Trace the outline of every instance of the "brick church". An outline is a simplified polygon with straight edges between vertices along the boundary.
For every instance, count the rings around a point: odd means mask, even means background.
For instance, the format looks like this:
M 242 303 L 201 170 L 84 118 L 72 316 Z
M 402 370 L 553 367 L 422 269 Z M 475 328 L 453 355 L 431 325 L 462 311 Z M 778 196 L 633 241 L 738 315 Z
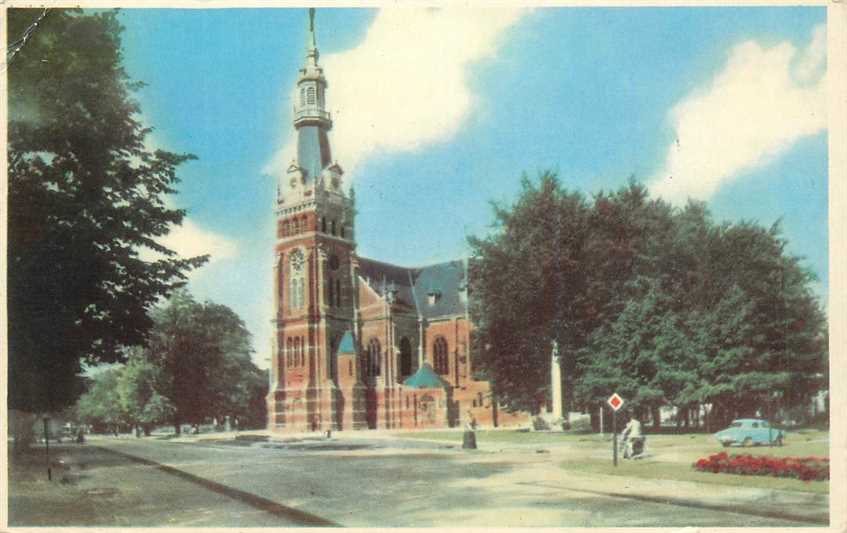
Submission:
M 314 29 L 314 10 L 310 10 L 308 40 L 305 61 L 297 82 L 293 125 L 297 134 L 297 154 L 278 186 L 274 281 L 275 332 L 268 403 L 269 430 L 296 432 L 322 430 L 438 428 L 462 425 L 471 415 L 482 425 L 508 425 L 526 421 L 525 417 L 500 411 L 491 397 L 489 383 L 473 378 L 468 310 L 468 275 L 465 261 L 454 261 L 417 268 L 407 268 L 358 256 L 356 250 L 353 198 L 342 190 L 342 168 L 332 158 L 328 134 L 333 122 L 326 108 L 327 82 L 320 64 Z

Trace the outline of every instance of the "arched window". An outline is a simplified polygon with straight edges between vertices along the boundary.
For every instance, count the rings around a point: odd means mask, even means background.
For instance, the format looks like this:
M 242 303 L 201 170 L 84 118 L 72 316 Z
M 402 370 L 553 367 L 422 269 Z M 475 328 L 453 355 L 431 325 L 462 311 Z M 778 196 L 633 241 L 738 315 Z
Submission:
M 305 345 L 304 338 L 300 336 L 299 347 L 299 351 L 300 355 L 299 364 L 301 367 L 305 366 Z
M 443 337 L 439 337 L 435 340 L 434 347 L 434 370 L 441 375 L 445 375 L 449 373 L 448 350 L 447 342 Z
M 401 378 L 411 375 L 412 371 L 412 350 L 411 343 L 407 337 L 403 337 L 400 341 L 400 359 L 399 363 L 400 375 Z
M 327 284 L 328 286 L 328 306 L 334 306 L 335 304 L 334 290 L 335 286 L 334 280 L 330 277 Z
M 284 237 L 288 237 L 289 235 L 290 229 L 290 225 L 288 221 L 287 220 L 283 222 L 282 227 L 282 236 Z
M 349 376 L 353 376 L 353 363 L 352 361 L 348 361 L 348 374 Z
M 330 232 L 334 237 L 336 234 L 336 221 L 334 220 L 332 220 L 330 224 L 331 229 Z
M 289 309 L 293 310 L 302 308 L 304 303 L 304 297 L 305 259 L 301 250 L 294 250 L 289 257 Z
M 313 87 L 308 87 L 307 90 L 307 104 L 310 105 L 314 105 L 316 102 L 316 95 L 315 88 Z
M 346 238 L 345 235 L 345 227 L 342 223 L 340 226 L 340 237 L 342 238 Z
M 371 376 L 379 376 L 381 373 L 380 357 L 381 347 L 378 339 L 374 338 L 369 341 L 367 350 L 369 369 L 368 374 Z
M 305 105 L 305 88 L 301 88 L 300 91 L 300 104 L 301 106 Z
M 321 219 L 321 232 L 326 233 L 326 219 L 327 218 L 323 217 Z

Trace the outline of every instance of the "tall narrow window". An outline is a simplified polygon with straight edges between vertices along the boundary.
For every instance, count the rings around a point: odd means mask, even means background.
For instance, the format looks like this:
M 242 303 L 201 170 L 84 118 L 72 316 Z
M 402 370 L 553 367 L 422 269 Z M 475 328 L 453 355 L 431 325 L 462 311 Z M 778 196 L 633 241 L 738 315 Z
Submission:
M 323 217 L 321 219 L 321 232 L 326 233 L 326 219 L 327 218 Z
M 381 373 L 381 366 L 380 361 L 381 347 L 378 339 L 374 338 L 370 340 L 368 347 L 368 362 L 370 366 L 369 374 L 373 376 L 379 376 Z
M 290 337 L 286 339 L 285 360 L 286 364 L 286 368 L 290 368 L 293 364 L 292 344 L 292 340 Z
M 335 295 L 336 299 L 335 303 L 336 307 L 340 307 L 342 305 L 341 300 L 341 295 L 342 295 L 341 291 L 340 280 L 335 280 Z
M 300 104 L 301 106 L 305 105 L 305 88 L 301 88 L 300 91 Z
M 315 88 L 313 87 L 308 87 L 307 90 L 307 104 L 310 105 L 314 105 L 316 102 L 316 97 Z
M 330 232 L 334 237 L 336 234 L 336 224 L 335 220 L 332 220 L 330 224 L 331 229 Z
M 399 366 L 400 370 L 400 377 L 401 379 L 412 374 L 412 348 L 410 340 L 406 337 L 402 337 L 400 343 L 400 362 Z
M 302 308 L 304 303 L 304 284 L 305 270 L 304 265 L 305 261 L 304 256 L 301 250 L 296 250 L 290 253 L 289 264 L 289 308 L 293 310 Z
M 335 305 L 334 291 L 334 287 L 335 285 L 333 279 L 330 277 L 327 284 L 328 286 L 328 303 L 331 307 Z
M 434 368 L 437 373 L 441 375 L 447 375 L 449 371 L 448 352 L 448 347 L 447 342 L 443 337 L 439 337 L 435 340 L 434 347 Z

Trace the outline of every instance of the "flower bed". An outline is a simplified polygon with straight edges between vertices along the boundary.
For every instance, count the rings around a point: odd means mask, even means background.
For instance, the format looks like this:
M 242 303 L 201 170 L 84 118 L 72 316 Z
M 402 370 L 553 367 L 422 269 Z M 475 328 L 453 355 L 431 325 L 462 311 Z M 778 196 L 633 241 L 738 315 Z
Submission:
M 715 473 L 727 473 L 745 475 L 765 475 L 779 477 L 797 478 L 804 481 L 821 480 L 828 480 L 830 476 L 829 471 L 829 458 L 821 457 L 781 457 L 742 455 L 735 455 L 729 456 L 725 451 L 699 460 L 693 465 L 696 470 Z

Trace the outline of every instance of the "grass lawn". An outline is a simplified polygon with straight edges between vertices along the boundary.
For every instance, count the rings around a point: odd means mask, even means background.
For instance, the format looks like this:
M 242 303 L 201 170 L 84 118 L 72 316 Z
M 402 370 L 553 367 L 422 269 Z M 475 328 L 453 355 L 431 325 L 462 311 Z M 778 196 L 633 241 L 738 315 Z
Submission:
M 631 461 L 620 461 L 616 468 L 610 460 L 583 459 L 563 462 L 561 466 L 566 470 L 585 473 L 625 476 L 631 478 L 670 480 L 748 487 L 818 493 L 829 493 L 829 481 L 804 482 L 796 479 L 780 478 L 765 476 L 748 476 L 720 473 L 716 474 L 696 471 L 692 466 L 678 463 L 645 460 Z
M 499 430 L 477 430 L 476 435 L 478 442 L 485 442 L 503 444 L 546 444 L 568 442 L 590 442 L 595 443 L 601 440 L 598 436 L 590 434 L 580 434 Z M 398 432 L 394 436 L 402 438 L 434 440 L 461 444 L 464 432 L 458 431 L 416 431 L 414 432 Z
M 723 448 L 710 434 L 656 435 L 646 434 L 649 457 L 638 461 L 620 461 L 617 469 L 612 465 L 611 436 L 607 433 L 603 438 L 596 434 L 578 434 L 543 432 L 526 432 L 503 430 L 477 431 L 477 441 L 483 448 L 486 444 L 509 445 L 546 445 L 561 444 L 567 447 L 568 454 L 573 453 L 573 458 L 561 463 L 562 468 L 580 472 L 623 476 L 648 479 L 661 479 L 821 493 L 829 493 L 829 482 L 804 482 L 800 480 L 762 476 L 746 476 L 697 472 L 691 467 L 697 460 L 722 451 L 732 454 L 768 455 L 777 457 L 796 456 L 829 457 L 829 435 L 827 431 L 813 430 L 788 431 L 784 447 L 759 446 L 750 448 L 736 447 Z M 425 431 L 397 433 L 396 437 L 434 440 L 460 444 L 462 440 L 462 431 Z M 604 449 L 608 449 L 608 459 L 602 459 L 596 456 Z

